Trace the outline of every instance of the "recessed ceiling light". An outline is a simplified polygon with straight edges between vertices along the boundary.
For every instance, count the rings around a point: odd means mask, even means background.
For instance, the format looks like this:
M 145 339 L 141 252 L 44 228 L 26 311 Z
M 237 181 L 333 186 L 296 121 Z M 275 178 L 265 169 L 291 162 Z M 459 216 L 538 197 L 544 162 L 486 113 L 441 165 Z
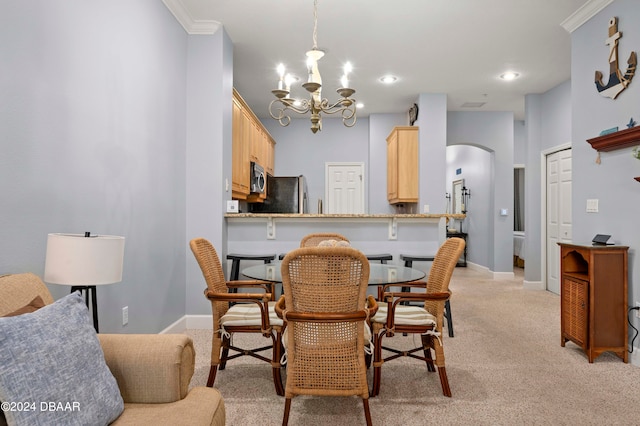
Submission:
M 509 81 L 513 80 L 519 77 L 519 73 L 513 72 L 506 72 L 502 74 L 501 73 L 500 78 L 504 80 Z
M 382 83 L 389 84 L 391 84 L 397 81 L 397 77 L 396 77 L 392 75 L 385 75 L 379 79 Z
M 357 108 L 359 109 L 364 108 L 364 104 L 360 102 L 361 103 L 357 103 L 356 105 L 356 109 Z

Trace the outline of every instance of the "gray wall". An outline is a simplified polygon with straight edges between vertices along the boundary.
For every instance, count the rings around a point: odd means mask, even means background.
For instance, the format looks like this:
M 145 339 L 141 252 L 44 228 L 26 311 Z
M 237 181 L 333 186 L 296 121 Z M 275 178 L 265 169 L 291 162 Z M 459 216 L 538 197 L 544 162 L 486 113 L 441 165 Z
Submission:
M 491 182 L 493 163 L 491 153 L 478 147 L 467 145 L 452 145 L 447 148 L 447 192 L 452 193 L 452 181 L 460 179 L 465 179 L 465 185 L 471 192 L 471 197 L 467 203 L 467 216 L 462 223 L 462 229 L 459 221 L 452 221 L 449 226 L 469 233 L 468 240 L 468 248 L 467 260 L 476 264 L 486 266 L 491 263 L 489 243 L 492 239 L 493 227 L 491 202 L 493 198 L 493 190 Z M 460 174 L 456 174 L 456 169 L 462 169 Z
M 232 42 L 222 29 L 212 35 L 188 36 L 162 2 L 144 1 L 127 4 L 127 14 L 122 14 L 122 2 L 29 1 L 2 4 L 2 39 L 12 41 L 11 49 L 1 49 L 3 69 L 2 104 L 0 131 L 3 155 L 0 159 L 0 187 L 7 206 L 0 217 L 0 273 L 31 271 L 42 276 L 47 232 L 100 233 L 126 236 L 123 283 L 98 288 L 101 331 L 111 332 L 158 332 L 186 314 L 210 314 L 210 304 L 202 297 L 203 277 L 188 247 L 188 240 L 199 235 L 210 239 L 223 257 L 226 252 L 226 225 L 223 218 L 225 201 L 231 197 L 224 184 L 231 174 L 231 103 L 232 73 Z M 121 327 L 121 308 L 129 305 L 129 326 Z M 66 294 L 68 287 L 51 285 L 55 298 Z
M 520 165 L 524 165 L 526 161 L 526 135 L 525 122 L 518 120 L 514 122 L 514 164 Z
M 368 193 L 369 201 L 369 213 L 389 214 L 396 213 L 396 208 L 388 203 L 387 196 L 387 162 L 386 139 L 395 126 L 408 126 L 408 114 L 374 114 L 369 117 L 369 154 L 370 168 Z
M 419 208 L 421 212 L 425 204 L 429 205 L 430 213 L 444 213 L 446 209 L 446 149 L 448 142 L 448 129 L 447 98 L 446 94 L 420 94 L 418 99 L 419 111 L 417 124 L 420 128 L 419 138 L 420 144 L 419 156 L 420 160 L 420 167 Z
M 490 231 L 485 245 L 489 255 L 487 267 L 493 272 L 513 272 L 513 253 L 513 163 L 514 125 L 513 112 L 452 112 L 448 114 L 447 133 L 447 145 L 469 145 L 481 147 L 491 153 L 493 167 L 486 173 L 490 173 L 490 186 L 493 190 L 489 204 L 489 221 Z M 501 216 L 499 211 L 506 207 L 510 213 L 506 216 Z M 481 240 L 472 244 L 480 243 L 481 247 L 485 243 Z
M 450 191 L 451 178 L 447 173 L 447 145 L 463 144 L 480 146 L 492 153 L 469 154 L 465 159 L 465 169 L 474 172 L 472 180 L 476 181 L 472 204 L 476 207 L 466 224 L 474 234 L 470 247 L 469 260 L 486 267 L 494 272 L 512 273 L 513 187 L 513 161 L 514 127 L 512 113 L 446 113 L 446 96 L 439 94 L 419 95 L 420 113 L 417 124 L 420 128 L 420 202 L 412 207 L 415 212 L 422 211 L 423 205 L 429 204 L 431 213 L 444 213 L 446 209 L 445 192 Z M 311 134 L 309 119 L 293 119 L 289 127 L 281 127 L 276 120 L 266 119 L 262 121 L 277 142 L 275 165 L 276 175 L 305 174 L 308 179 L 312 213 L 316 208 L 316 199 L 324 197 L 324 165 L 326 161 L 363 161 L 369 178 L 365 179 L 368 208 L 370 214 L 405 212 L 389 205 L 386 199 L 386 137 L 395 125 L 407 125 L 406 114 L 375 114 L 368 118 L 359 120 L 354 128 L 346 130 L 339 119 L 324 119 L 322 132 Z M 500 208 L 509 208 L 509 215 L 505 217 L 499 215 Z M 478 167 L 478 161 L 487 162 L 488 167 Z M 494 182 L 505 182 L 497 187 Z
M 276 120 L 270 119 L 261 120 L 276 142 L 274 169 L 277 176 L 294 176 L 302 174 L 306 176 L 310 203 L 310 213 L 317 213 L 317 199 L 324 199 L 325 167 L 325 162 L 365 162 L 365 207 L 367 207 L 369 186 L 367 180 L 370 173 L 369 166 L 369 121 L 366 117 L 357 119 L 355 126 L 351 128 L 346 128 L 340 119 L 323 119 L 323 129 L 315 134 L 310 131 L 310 122 L 308 117 L 298 118 L 293 117 L 288 127 L 282 127 Z
M 618 28 L 622 33 L 618 49 L 621 70 L 626 69 L 626 62 L 631 51 L 638 51 L 640 46 L 640 9 L 636 0 L 617 0 L 572 33 L 572 78 L 571 83 L 572 103 L 573 177 L 572 212 L 574 241 L 590 241 L 595 233 L 611 234 L 613 240 L 630 247 L 629 256 L 629 305 L 640 299 L 640 260 L 637 255 L 637 249 L 640 238 L 640 227 L 637 222 L 640 209 L 640 184 L 632 178 L 640 175 L 640 161 L 631 156 L 631 148 L 601 153 L 601 164 L 595 164 L 596 152 L 585 140 L 598 135 L 602 130 L 617 126 L 624 130 L 631 116 L 640 122 L 640 80 L 637 74 L 627 89 L 614 100 L 600 96 L 597 92 L 594 83 L 594 73 L 597 69 L 608 75 L 608 48 L 604 44 L 608 31 L 608 22 L 611 17 L 619 17 Z M 599 199 L 599 213 L 586 213 L 586 199 Z M 639 322 L 632 314 L 632 320 L 637 328 Z M 604 81 L 609 79 L 605 74 Z
M 101 332 L 158 331 L 185 314 L 185 121 L 187 51 L 188 37 L 161 1 L 138 1 L 25 0 L 16 2 L 2 2 L 0 9 L 0 100 L 0 192 L 2 199 L 0 218 L 0 273 L 32 272 L 43 275 L 47 234 L 52 232 L 112 234 L 126 236 L 123 282 L 98 288 Z M 121 308 L 129 305 L 129 326 L 121 327 Z M 50 285 L 55 297 L 67 294 L 70 287 Z
M 541 128 L 540 150 L 545 151 L 561 145 L 567 144 L 571 142 L 571 125 L 572 121 L 571 114 L 571 81 L 566 81 L 541 95 L 542 117 L 544 124 Z
M 126 236 L 124 282 L 98 289 L 101 330 L 117 332 L 156 332 L 187 314 L 208 314 L 211 308 L 201 295 L 204 282 L 188 247 L 188 240 L 199 235 L 210 239 L 223 257 L 227 252 L 224 201 L 231 198 L 224 181 L 230 180 L 232 43 L 223 29 L 213 35 L 188 36 L 162 3 L 149 0 L 127 3 L 128 14 L 121 14 L 123 2 L 65 0 L 3 2 L 0 13 L 0 38 L 12 41 L 1 45 L 0 103 L 0 186 L 4 201 L 0 218 L 0 273 L 31 271 L 42 276 L 47 232 L 90 232 Z M 584 239 L 596 232 L 611 232 L 619 242 L 630 244 L 639 238 L 633 220 L 638 207 L 636 177 L 640 166 L 627 149 L 603 154 L 602 165 L 594 165 L 595 152 L 583 141 L 608 127 L 624 125 L 632 115 L 640 94 L 636 81 L 615 101 L 602 98 L 593 89 L 593 70 L 606 68 L 606 48 L 602 48 L 608 19 L 615 14 L 621 17 L 621 58 L 640 43 L 639 30 L 624 22 L 638 22 L 639 12 L 631 0 L 619 0 L 573 34 L 572 80 L 544 94 L 527 96 L 526 126 L 514 125 L 512 113 L 446 113 L 446 94 L 418 94 L 421 156 L 420 208 L 427 203 L 434 213 L 445 212 L 445 192 L 451 190 L 445 162 L 447 145 L 476 145 L 486 150 L 465 152 L 469 165 L 490 158 L 490 171 L 471 174 L 468 164 L 463 167 L 472 192 L 469 223 L 475 234 L 470 241 L 470 259 L 497 272 L 511 271 L 512 215 L 499 217 L 499 208 L 512 209 L 512 168 L 522 154 L 513 148 L 524 132 L 527 175 L 527 233 L 540 231 L 538 208 L 540 197 L 540 152 L 574 140 L 574 236 Z M 406 114 L 376 114 L 345 130 L 340 121 L 325 120 L 323 132 L 312 136 L 307 119 L 296 120 L 286 129 L 267 119 L 264 123 L 276 139 L 276 168 L 279 175 L 303 173 L 309 177 L 311 201 L 324 197 L 324 162 L 329 161 L 363 161 L 368 175 L 366 202 L 370 213 L 396 212 L 386 201 L 386 137 L 394 125 L 407 125 Z M 529 241 L 526 278 L 540 279 L 540 268 L 529 268 L 540 248 L 535 239 Z M 600 198 L 601 214 L 584 214 L 585 198 Z M 121 307 L 129 306 L 129 327 L 121 327 Z M 56 298 L 68 292 L 67 286 L 50 286 Z M 476 222 L 486 208 L 486 226 Z M 637 270 L 633 249 L 631 271 Z
M 219 29 L 214 35 L 189 35 L 186 114 L 187 118 L 186 175 L 186 238 L 175 249 L 186 256 L 186 286 L 180 281 L 186 292 L 186 303 L 185 312 L 191 314 L 211 314 L 211 305 L 203 296 L 202 292 L 206 285 L 199 267 L 188 245 L 192 238 L 203 237 L 209 240 L 216 249 L 221 260 L 227 257 L 225 217 L 226 201 L 231 199 L 231 193 L 226 187 L 227 180 L 231 186 L 231 180 L 232 94 L 233 44 L 223 29 Z
M 552 152 L 571 143 L 571 82 L 567 81 L 542 94 L 531 94 L 525 96 L 525 132 L 526 136 L 525 185 L 525 250 L 526 254 L 525 281 L 544 284 L 546 277 L 545 265 L 541 258 L 544 239 L 546 238 L 546 231 L 543 227 L 541 206 L 545 193 L 543 189 L 545 179 L 541 172 L 541 166 L 544 159 L 544 153 Z

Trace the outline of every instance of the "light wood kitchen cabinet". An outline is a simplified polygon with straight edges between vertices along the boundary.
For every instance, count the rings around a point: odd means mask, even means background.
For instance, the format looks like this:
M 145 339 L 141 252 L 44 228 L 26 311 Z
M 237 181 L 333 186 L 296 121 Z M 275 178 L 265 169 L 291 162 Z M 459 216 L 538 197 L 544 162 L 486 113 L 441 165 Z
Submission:
M 561 299 L 561 347 L 568 341 L 572 341 L 585 351 L 590 363 L 603 352 L 611 351 L 620 357 L 624 362 L 628 362 L 627 294 L 628 278 L 628 246 L 606 246 L 582 245 L 567 243 L 558 243 L 560 247 Z
M 246 131 L 246 118 L 242 110 L 242 106 L 234 96 L 232 104 L 233 105 L 232 116 L 232 199 L 246 199 L 250 192 L 250 169 L 249 146 L 245 142 L 244 136 Z
M 389 204 L 395 204 L 408 202 L 417 204 L 419 196 L 418 190 L 419 182 L 418 134 L 418 127 L 399 126 L 394 128 L 387 138 L 387 194 Z
M 266 198 L 266 194 L 250 194 L 250 163 L 255 162 L 264 168 L 267 174 L 274 175 L 275 141 L 236 90 L 233 90 L 232 137 L 232 198 L 254 202 L 261 202 Z
M 251 123 L 250 138 L 249 142 L 250 148 L 250 155 L 251 161 L 256 162 L 264 167 L 264 153 L 265 155 L 263 132 L 260 124 L 252 120 Z
M 266 132 L 266 139 L 267 147 L 266 151 L 265 168 L 266 173 L 273 176 L 274 174 L 275 152 L 275 142 L 271 136 Z
M 253 122 L 254 125 L 251 142 L 251 150 L 250 154 L 251 160 L 259 164 L 264 168 L 266 173 L 273 175 L 274 171 L 274 160 L 275 142 L 271 136 L 262 126 L 261 122 Z

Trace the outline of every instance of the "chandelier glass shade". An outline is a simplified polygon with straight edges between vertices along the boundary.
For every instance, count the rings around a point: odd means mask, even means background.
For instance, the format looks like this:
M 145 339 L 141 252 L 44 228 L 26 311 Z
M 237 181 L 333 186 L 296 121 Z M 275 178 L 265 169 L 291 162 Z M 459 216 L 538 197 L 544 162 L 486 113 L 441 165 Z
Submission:
M 322 80 L 318 66 L 319 61 L 324 55 L 324 51 L 317 48 L 317 0 L 314 0 L 314 18 L 313 45 L 312 49 L 306 52 L 307 59 L 308 79 L 306 83 L 302 84 L 303 88 L 310 93 L 310 99 L 295 99 L 290 97 L 290 89 L 293 78 L 290 74 L 286 74 L 284 64 L 279 64 L 278 69 L 279 78 L 278 88 L 271 91 L 276 98 L 269 104 L 269 111 L 272 118 L 279 121 L 281 126 L 289 126 L 291 119 L 290 112 L 301 114 L 311 113 L 311 131 L 315 133 L 322 128 L 322 113 L 329 114 L 340 114 L 344 125 L 348 127 L 354 126 L 356 121 L 356 101 L 350 97 L 355 93 L 355 89 L 349 88 L 349 81 L 348 76 L 352 69 L 350 63 L 345 64 L 344 73 L 341 79 L 341 86 L 337 91 L 340 97 L 336 102 L 330 103 L 327 99 L 323 99 L 321 94 Z

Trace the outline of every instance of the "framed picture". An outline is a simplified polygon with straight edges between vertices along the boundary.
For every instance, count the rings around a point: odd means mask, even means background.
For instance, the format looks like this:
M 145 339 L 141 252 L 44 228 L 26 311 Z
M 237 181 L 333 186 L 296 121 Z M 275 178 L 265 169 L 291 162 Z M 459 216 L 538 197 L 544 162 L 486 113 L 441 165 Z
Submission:
M 464 186 L 464 179 L 454 180 L 452 186 L 452 213 L 457 214 L 461 214 L 466 209 L 463 203 L 462 190 Z

